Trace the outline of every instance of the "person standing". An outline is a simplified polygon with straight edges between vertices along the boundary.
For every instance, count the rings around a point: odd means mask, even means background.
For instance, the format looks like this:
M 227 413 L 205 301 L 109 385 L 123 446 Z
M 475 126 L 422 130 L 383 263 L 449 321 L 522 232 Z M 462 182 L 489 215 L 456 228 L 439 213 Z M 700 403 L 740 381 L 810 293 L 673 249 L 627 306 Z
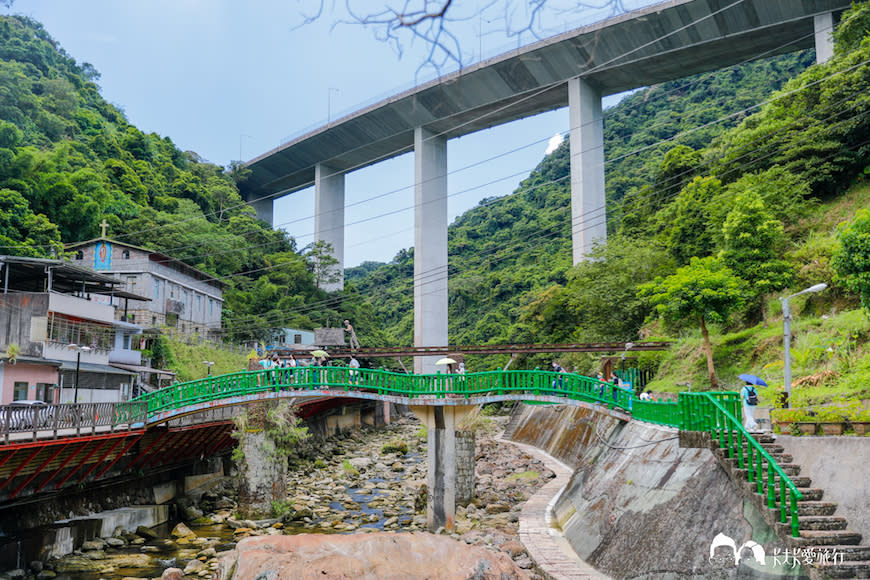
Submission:
M 552 361 L 553 372 L 561 374 L 565 372 L 563 368 L 556 360 Z M 560 376 L 553 380 L 552 386 L 555 390 L 555 388 L 562 389 L 563 383 L 563 378 Z
M 344 329 L 349 335 L 349 343 L 351 350 L 355 350 L 360 348 L 360 344 L 355 333 L 354 327 L 351 325 L 349 320 L 345 319 L 344 321 Z
M 740 393 L 743 404 L 744 426 L 748 432 L 757 430 L 758 425 L 754 418 L 755 407 L 758 405 L 758 395 L 755 386 L 748 382 L 746 382 Z
M 351 383 L 359 385 L 360 374 L 358 370 L 361 366 L 358 360 L 352 355 L 348 364 L 350 379 Z

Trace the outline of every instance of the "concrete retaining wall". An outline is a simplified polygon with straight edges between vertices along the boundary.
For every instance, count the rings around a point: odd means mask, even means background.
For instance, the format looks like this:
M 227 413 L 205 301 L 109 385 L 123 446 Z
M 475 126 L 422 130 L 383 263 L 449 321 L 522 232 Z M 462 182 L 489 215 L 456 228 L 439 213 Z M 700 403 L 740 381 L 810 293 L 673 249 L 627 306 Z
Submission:
M 473 499 L 474 495 L 475 477 L 475 435 L 473 431 L 457 431 L 455 435 L 456 459 L 456 468 L 455 501 L 456 505 L 466 505 Z
M 581 559 L 612 578 L 672 578 L 789 577 L 801 570 L 776 570 L 770 558 L 763 567 L 744 558 L 736 568 L 733 558 L 710 558 L 710 545 L 716 534 L 723 533 L 733 538 L 738 546 L 750 539 L 762 544 L 770 555 L 784 546 L 751 503 L 743 498 L 708 449 L 680 449 L 676 430 L 637 422 L 627 423 L 592 410 L 570 407 L 528 405 L 520 408 L 511 439 L 543 449 L 577 470 L 554 504 L 554 515 L 568 542 Z
M 870 437 L 838 437 L 806 436 L 798 437 L 778 435 L 777 440 L 801 467 L 801 475 L 812 478 L 812 486 L 824 490 L 823 500 L 839 503 L 836 515 L 847 518 L 849 529 L 861 533 L 864 538 L 863 544 L 870 542 L 870 483 L 867 476 L 867 466 L 870 462 Z

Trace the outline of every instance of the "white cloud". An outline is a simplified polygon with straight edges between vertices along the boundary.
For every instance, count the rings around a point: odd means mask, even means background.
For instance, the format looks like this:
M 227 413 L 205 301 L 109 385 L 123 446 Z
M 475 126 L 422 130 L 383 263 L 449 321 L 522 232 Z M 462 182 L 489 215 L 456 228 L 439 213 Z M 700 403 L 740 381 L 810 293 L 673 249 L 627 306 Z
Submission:
M 545 154 L 548 155 L 555 151 L 559 146 L 563 140 L 563 137 L 561 133 L 557 133 L 552 136 L 548 142 L 548 145 L 545 151 Z

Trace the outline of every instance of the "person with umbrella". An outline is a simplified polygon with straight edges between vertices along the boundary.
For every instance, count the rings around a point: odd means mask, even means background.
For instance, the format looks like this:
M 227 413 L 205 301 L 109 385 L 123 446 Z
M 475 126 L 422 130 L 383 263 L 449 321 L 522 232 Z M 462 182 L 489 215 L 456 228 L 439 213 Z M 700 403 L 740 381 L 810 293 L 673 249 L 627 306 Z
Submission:
M 758 425 L 754 418 L 755 407 L 758 405 L 758 395 L 755 385 L 768 386 L 764 380 L 757 376 L 749 374 L 742 374 L 737 377 L 745 383 L 740 393 L 743 404 L 744 426 L 747 431 L 754 431 L 758 429 Z

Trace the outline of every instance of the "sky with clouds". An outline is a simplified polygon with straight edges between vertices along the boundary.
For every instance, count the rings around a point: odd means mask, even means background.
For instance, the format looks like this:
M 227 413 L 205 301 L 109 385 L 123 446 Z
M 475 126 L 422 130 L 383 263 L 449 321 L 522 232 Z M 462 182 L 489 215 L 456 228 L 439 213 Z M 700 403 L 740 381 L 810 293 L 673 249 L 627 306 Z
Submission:
M 327 11 L 315 22 L 302 25 L 304 15 L 317 8 L 316 0 L 147 0 L 16 0 L 10 9 L 0 8 L 1 13 L 21 13 L 40 21 L 52 37 L 78 62 L 90 62 L 101 74 L 100 84 L 104 98 L 123 109 L 129 120 L 143 131 L 170 137 L 182 150 L 191 150 L 215 164 L 226 165 L 235 159 L 249 160 L 310 129 L 434 77 L 434 71 L 421 67 L 427 46 L 420 42 L 405 44 L 400 58 L 393 46 L 376 38 L 376 30 L 356 24 L 335 24 L 345 16 Z M 569 125 L 566 108 L 456 139 L 448 143 L 448 205 L 451 220 L 483 199 L 508 194 L 554 148 Z M 346 175 L 346 267 L 368 260 L 388 261 L 401 249 L 413 246 L 413 159 L 409 154 Z M 454 25 L 466 59 L 495 55 L 517 46 L 519 40 L 499 34 L 497 22 L 492 29 L 468 7 L 480 0 L 463 3 L 468 17 Z M 301 247 L 313 241 L 313 192 L 310 188 L 275 201 L 275 226 L 289 231 Z M 552 32 L 605 18 L 606 13 L 589 10 L 575 13 L 562 12 Z M 632 0 L 635 5 L 651 4 L 651 0 Z

